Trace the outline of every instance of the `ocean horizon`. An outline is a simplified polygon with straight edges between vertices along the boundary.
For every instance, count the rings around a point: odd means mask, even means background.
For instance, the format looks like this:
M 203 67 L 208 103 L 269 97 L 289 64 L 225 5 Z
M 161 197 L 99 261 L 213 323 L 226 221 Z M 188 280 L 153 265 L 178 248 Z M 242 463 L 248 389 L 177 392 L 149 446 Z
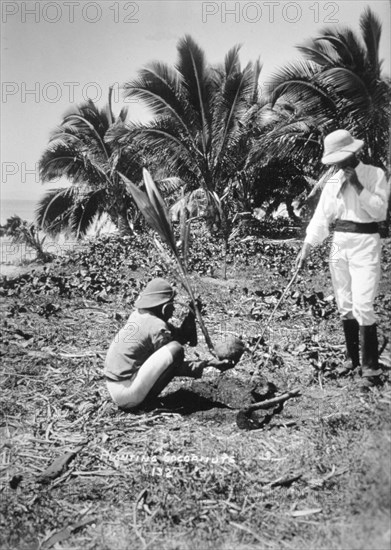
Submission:
M 9 218 L 15 215 L 17 215 L 24 220 L 29 222 L 33 222 L 35 217 L 35 211 L 38 203 L 38 199 L 33 200 L 31 199 L 1 199 L 0 218 L 0 224 L 4 225 Z
M 34 260 L 36 256 L 36 252 L 24 243 L 15 244 L 10 236 L 0 237 L 0 257 L 1 275 L 5 275 L 6 266 L 19 265 L 24 262 Z M 38 203 L 38 199 L 5 199 L 1 201 L 1 212 L 0 225 L 4 225 L 8 219 L 15 215 L 28 222 L 34 222 L 36 208 Z M 80 245 L 75 237 L 61 233 L 55 237 L 50 236 L 46 236 L 43 249 L 57 256 L 61 256 L 72 248 Z M 86 237 L 89 238 L 106 233 L 112 233 L 118 231 L 112 223 L 105 215 L 102 220 L 95 220 L 88 231 Z M 40 232 L 41 237 L 45 236 L 45 232 Z

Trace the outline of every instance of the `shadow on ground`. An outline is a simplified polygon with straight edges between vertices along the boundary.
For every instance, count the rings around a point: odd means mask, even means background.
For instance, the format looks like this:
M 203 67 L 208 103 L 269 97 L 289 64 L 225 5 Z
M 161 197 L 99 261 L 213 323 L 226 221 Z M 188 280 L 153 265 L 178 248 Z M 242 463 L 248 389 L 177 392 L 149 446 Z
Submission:
M 182 388 L 174 392 L 166 395 L 159 398 L 159 402 L 158 409 L 163 408 L 184 415 L 190 415 L 199 412 L 208 411 L 216 409 L 229 409 L 226 404 L 214 400 L 199 394 L 190 389 Z

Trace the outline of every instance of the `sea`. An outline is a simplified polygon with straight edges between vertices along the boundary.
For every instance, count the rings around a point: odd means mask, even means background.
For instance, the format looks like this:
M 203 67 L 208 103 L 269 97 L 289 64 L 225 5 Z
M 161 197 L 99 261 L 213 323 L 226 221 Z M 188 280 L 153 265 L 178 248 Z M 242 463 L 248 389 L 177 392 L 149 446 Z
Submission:
M 37 205 L 37 200 L 25 199 L 3 199 L 2 197 L 1 201 L 0 224 L 3 225 L 5 224 L 7 219 L 14 215 L 17 215 L 23 219 L 30 222 L 34 221 L 34 216 Z
M 24 264 L 31 262 L 36 258 L 36 252 L 22 243 L 14 243 L 10 237 L 0 237 L 0 275 L 7 275 L 12 266 Z M 34 222 L 37 200 L 23 199 L 5 199 L 1 201 L 1 216 L 0 225 L 4 225 L 9 218 L 16 215 L 28 222 Z M 73 237 L 62 235 L 55 237 L 49 237 L 40 232 L 40 237 L 45 239 L 43 246 L 44 250 L 58 256 L 62 256 L 72 249 L 80 247 L 80 241 L 76 241 Z M 96 220 L 88 231 L 87 238 L 91 238 L 104 233 L 112 233 L 116 231 L 116 228 L 106 216 L 100 220 Z
M 0 237 L 0 275 L 14 275 L 14 266 L 33 260 L 35 256 L 34 251 L 30 249 L 24 244 L 19 244 L 13 243 L 9 237 Z M 2 198 L 0 202 L 1 213 L 0 218 L 0 225 L 5 225 L 6 221 L 13 216 L 17 215 L 24 220 L 29 222 L 33 222 L 36 205 L 36 201 L 28 199 L 4 199 Z

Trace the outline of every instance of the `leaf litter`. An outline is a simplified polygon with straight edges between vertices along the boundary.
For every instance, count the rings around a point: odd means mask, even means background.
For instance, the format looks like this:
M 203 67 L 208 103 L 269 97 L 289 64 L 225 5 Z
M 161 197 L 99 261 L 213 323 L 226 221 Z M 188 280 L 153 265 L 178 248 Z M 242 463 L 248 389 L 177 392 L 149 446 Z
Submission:
M 126 318 L 139 291 L 150 278 L 167 274 L 155 250 L 146 257 L 147 236 L 134 239 L 104 237 L 35 272 L 0 281 L 3 300 L 1 352 L 3 359 L 2 430 L 0 474 L 3 512 L 2 547 L 50 547 L 64 543 L 83 548 L 144 547 L 174 548 L 175 539 L 181 548 L 219 548 L 227 540 L 233 549 L 244 543 L 254 548 L 262 542 L 268 548 L 299 547 L 303 538 L 311 546 L 337 544 L 345 535 L 342 527 L 331 533 L 329 523 L 370 513 L 371 529 L 386 531 L 377 510 L 386 503 L 387 471 L 387 440 L 381 437 L 389 421 L 391 397 L 386 368 L 383 388 L 362 398 L 353 380 L 333 377 L 334 365 L 343 360 L 343 342 L 323 249 L 317 252 L 307 273 L 301 275 L 278 310 L 252 360 L 246 351 L 235 369 L 218 377 L 211 370 L 201 382 L 206 403 L 191 411 L 189 396 L 197 393 L 187 379 L 176 379 L 163 393 L 168 407 L 134 415 L 121 413 L 109 399 L 102 377 L 102 363 L 108 343 Z M 202 235 L 194 241 L 190 269 L 193 284 L 204 305 L 204 316 L 214 342 L 229 334 L 242 339 L 250 352 L 291 275 L 289 268 L 298 249 L 296 242 L 270 243 L 260 238 L 234 243 L 229 260 L 229 282 L 215 285 L 210 273 L 219 271 L 218 248 Z M 271 397 L 298 386 L 302 395 L 285 403 L 283 409 L 260 426 L 241 431 L 236 423 L 238 410 Z M 381 329 L 385 335 L 390 327 L 390 290 L 383 278 L 377 303 Z M 382 269 L 390 269 L 390 241 L 386 241 Z M 208 353 L 202 343 L 190 353 L 203 359 Z M 82 518 L 87 504 L 96 506 L 92 517 Z M 368 487 L 373 487 L 369 505 L 363 497 Z M 310 515 L 313 523 L 296 523 Z M 381 357 L 390 355 L 388 343 Z

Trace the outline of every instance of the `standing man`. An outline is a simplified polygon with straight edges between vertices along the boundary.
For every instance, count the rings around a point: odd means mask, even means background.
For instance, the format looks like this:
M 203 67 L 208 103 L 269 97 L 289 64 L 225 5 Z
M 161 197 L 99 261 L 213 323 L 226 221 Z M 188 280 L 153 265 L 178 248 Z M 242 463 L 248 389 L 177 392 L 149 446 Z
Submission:
M 342 319 L 346 344 L 346 361 L 340 371 L 341 375 L 350 373 L 360 365 L 359 352 L 359 342 L 361 346 L 361 374 L 364 386 L 368 387 L 379 384 L 381 371 L 378 364 L 378 345 L 374 307 L 380 276 L 380 265 L 381 243 L 377 223 L 386 219 L 389 191 L 389 184 L 382 169 L 362 163 L 356 156 L 365 143 L 361 140 L 354 139 L 348 131 L 339 129 L 327 135 L 324 141 L 324 155 L 321 162 L 326 165 L 334 165 L 338 171 L 326 182 L 314 215 L 308 226 L 303 246 L 296 260 L 297 268 L 301 268 L 313 247 L 323 242 L 329 234 L 329 224 L 335 221 L 335 227 L 330 268 L 334 290 L 339 311 Z

